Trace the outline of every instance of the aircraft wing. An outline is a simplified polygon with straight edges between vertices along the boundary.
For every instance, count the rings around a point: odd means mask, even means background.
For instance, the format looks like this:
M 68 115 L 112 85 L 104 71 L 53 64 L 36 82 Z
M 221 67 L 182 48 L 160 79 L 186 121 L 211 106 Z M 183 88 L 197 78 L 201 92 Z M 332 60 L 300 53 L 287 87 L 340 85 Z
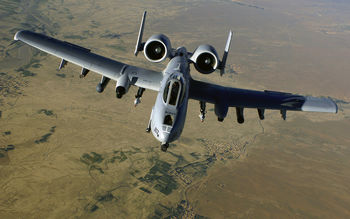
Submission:
M 248 108 L 267 109 L 300 111 L 336 113 L 338 109 L 336 103 L 329 98 L 319 97 L 304 96 L 287 93 L 272 91 L 259 91 L 226 87 L 199 81 L 191 79 L 190 86 L 189 98 L 214 104 L 220 107 L 229 107 Z
M 160 87 L 160 83 L 163 77 L 162 73 L 133 66 L 122 63 L 93 53 L 88 49 L 79 46 L 65 41 L 58 40 L 48 36 L 30 31 L 23 30 L 16 33 L 13 40 L 19 40 L 38 49 L 63 59 L 60 67 L 64 66 L 62 63 L 70 62 L 80 66 L 84 69 L 93 71 L 106 77 L 117 81 L 121 75 L 127 73 L 131 84 L 148 89 L 159 91 Z

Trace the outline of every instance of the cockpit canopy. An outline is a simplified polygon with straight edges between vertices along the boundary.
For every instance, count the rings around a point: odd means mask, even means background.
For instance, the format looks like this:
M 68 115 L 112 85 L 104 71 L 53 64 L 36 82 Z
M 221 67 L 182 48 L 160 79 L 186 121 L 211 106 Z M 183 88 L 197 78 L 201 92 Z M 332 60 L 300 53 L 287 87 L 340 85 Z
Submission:
M 163 94 L 163 99 L 164 103 L 171 105 L 176 107 L 182 103 L 184 94 L 184 90 L 181 81 L 177 79 L 172 79 L 168 81 L 165 87 Z

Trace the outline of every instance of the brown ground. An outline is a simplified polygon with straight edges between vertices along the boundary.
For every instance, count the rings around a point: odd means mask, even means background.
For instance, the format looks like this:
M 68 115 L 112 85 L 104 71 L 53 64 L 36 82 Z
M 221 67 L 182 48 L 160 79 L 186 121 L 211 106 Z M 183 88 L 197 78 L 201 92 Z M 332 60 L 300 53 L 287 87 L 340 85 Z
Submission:
M 150 135 L 144 132 L 156 94 L 147 90 L 141 105 L 134 109 L 132 102 L 137 88 L 131 88 L 123 100 L 116 100 L 112 82 L 102 95 L 94 92 L 99 77 L 91 72 L 83 81 L 78 76 L 80 69 L 70 64 L 60 72 L 56 70 L 60 59 L 44 55 L 22 44 L 10 45 L 14 33 L 20 29 L 31 29 L 90 48 L 97 53 L 139 66 L 160 70 L 165 64 L 158 65 L 146 62 L 142 55 L 134 59 L 133 51 L 141 14 L 145 8 L 149 11 L 145 35 L 162 32 L 169 36 L 174 47 L 185 45 L 190 51 L 202 43 L 211 43 L 221 54 L 229 28 L 236 32 L 228 62 L 238 74 L 228 73 L 222 77 L 215 74 L 204 76 L 192 71 L 194 77 L 226 85 L 247 88 L 278 90 L 317 96 L 328 96 L 349 102 L 350 39 L 349 4 L 345 1 L 279 1 L 273 0 L 253 1 L 193 1 L 189 3 L 154 1 L 147 1 L 147 6 L 138 2 L 50 0 L 46 2 L 35 0 L 17 2 L 4 0 L 0 6 L 0 67 L 0 148 L 12 144 L 16 149 L 8 151 L 0 150 L 0 218 L 161 218 L 169 216 L 190 218 L 199 215 L 211 218 L 259 218 L 264 217 L 287 218 L 347 218 L 350 214 L 349 146 L 350 110 L 349 104 L 339 104 L 341 110 L 337 115 L 289 112 L 287 122 L 281 120 L 278 112 L 266 112 L 266 120 L 259 122 L 255 110 L 246 110 L 246 123 L 238 126 L 234 113 L 230 112 L 224 123 L 218 123 L 209 104 L 207 120 L 202 124 L 197 117 L 199 109 L 197 102 L 190 101 L 187 121 L 182 137 L 170 147 L 168 153 L 160 153 L 158 142 Z

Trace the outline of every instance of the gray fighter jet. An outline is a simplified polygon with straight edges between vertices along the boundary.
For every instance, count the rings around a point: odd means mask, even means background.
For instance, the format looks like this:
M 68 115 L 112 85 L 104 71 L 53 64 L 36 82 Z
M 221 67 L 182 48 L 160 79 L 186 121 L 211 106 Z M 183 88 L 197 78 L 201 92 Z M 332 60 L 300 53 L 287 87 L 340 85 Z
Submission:
M 162 72 L 158 72 L 137 67 L 122 63 L 96 54 L 85 48 L 65 41 L 61 41 L 42 34 L 24 30 L 16 33 L 14 38 L 62 59 L 58 69 L 62 69 L 69 61 L 82 67 L 80 77 L 85 77 L 89 71 L 93 71 L 103 76 L 95 89 L 101 94 L 111 79 L 116 81 L 116 97 L 121 98 L 128 90 L 131 85 L 139 86 L 134 105 L 140 104 L 140 99 L 146 88 L 158 92 L 146 131 L 151 132 L 157 140 L 161 142 L 161 150 L 166 151 L 169 144 L 179 138 L 184 127 L 189 99 L 197 100 L 200 104 L 200 119 L 204 122 L 206 111 L 206 103 L 215 104 L 215 114 L 221 123 L 226 117 L 229 107 L 235 107 L 238 123 L 244 123 L 243 108 L 256 108 L 260 119 L 264 119 L 264 109 L 279 110 L 283 119 L 286 119 L 286 111 L 305 111 L 337 113 L 337 106 L 330 98 L 320 98 L 273 91 L 258 91 L 227 87 L 199 81 L 192 79 L 190 73 L 190 64 L 194 64 L 197 71 L 204 74 L 209 74 L 217 70 L 224 74 L 226 61 L 233 33 L 229 32 L 224 54 L 221 61 L 216 51 L 211 45 L 201 45 L 192 53 L 188 52 L 185 47 L 172 48 L 170 41 L 164 34 L 152 35 L 146 42 L 142 41 L 146 12 L 144 12 L 139 31 L 135 52 L 135 56 L 142 50 L 147 60 L 157 63 L 163 61 L 168 58 L 170 60 L 167 66 Z

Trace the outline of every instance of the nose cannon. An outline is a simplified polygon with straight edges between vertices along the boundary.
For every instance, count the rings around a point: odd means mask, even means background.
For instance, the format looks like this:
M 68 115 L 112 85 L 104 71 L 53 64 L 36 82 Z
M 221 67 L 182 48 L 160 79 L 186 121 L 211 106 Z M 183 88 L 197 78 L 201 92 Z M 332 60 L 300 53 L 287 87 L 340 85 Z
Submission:
M 161 150 L 164 152 L 166 152 L 169 146 L 169 143 L 165 143 L 161 145 Z

